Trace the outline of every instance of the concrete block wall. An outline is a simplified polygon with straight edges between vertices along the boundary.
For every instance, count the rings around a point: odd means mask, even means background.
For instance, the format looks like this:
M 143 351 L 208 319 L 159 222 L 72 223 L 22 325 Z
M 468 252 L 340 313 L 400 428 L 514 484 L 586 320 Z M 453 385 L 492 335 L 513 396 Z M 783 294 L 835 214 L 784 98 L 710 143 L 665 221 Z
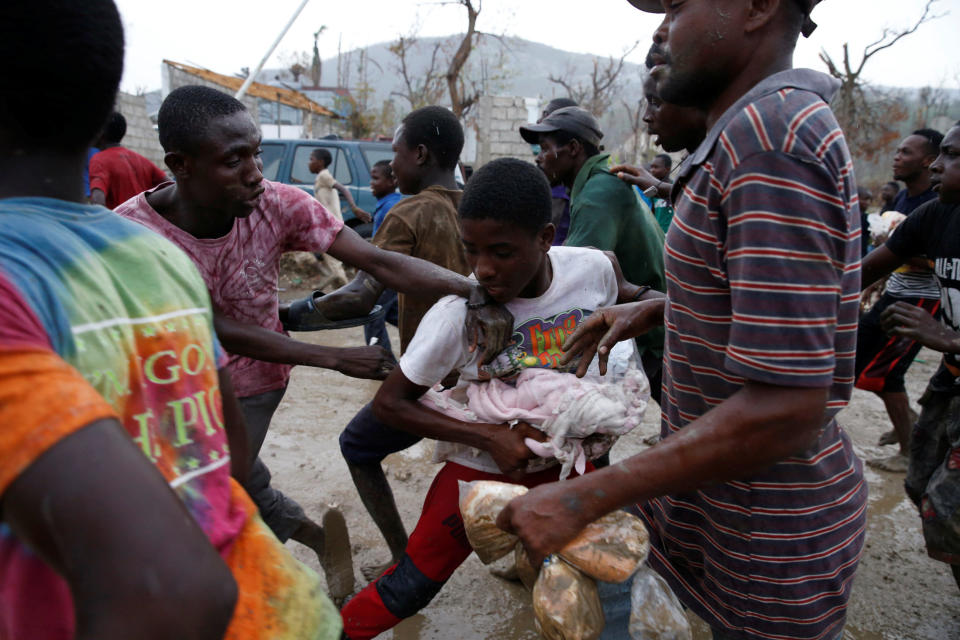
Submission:
M 534 112 L 537 108 L 529 98 L 509 96 L 482 96 L 478 101 L 476 118 L 474 126 L 476 130 L 476 157 L 474 163 L 475 169 L 492 160 L 504 157 L 512 157 L 531 162 L 535 161 L 530 146 L 519 135 L 519 127 L 531 121 L 531 108 Z
M 120 144 L 146 157 L 163 170 L 167 170 L 163 160 L 164 153 L 158 139 L 158 135 L 147 113 L 144 97 L 120 92 L 117 97 L 115 109 L 123 115 L 127 123 L 127 133 Z

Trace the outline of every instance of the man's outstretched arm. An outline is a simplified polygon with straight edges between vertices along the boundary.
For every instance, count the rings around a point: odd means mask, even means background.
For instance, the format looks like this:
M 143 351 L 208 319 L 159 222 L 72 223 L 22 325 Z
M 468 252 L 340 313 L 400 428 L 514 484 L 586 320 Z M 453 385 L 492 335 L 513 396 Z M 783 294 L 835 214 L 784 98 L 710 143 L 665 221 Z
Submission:
M 264 361 L 295 365 L 304 365 L 335 370 L 352 377 L 372 379 L 383 379 L 395 363 L 389 353 L 379 346 L 348 347 L 344 348 L 329 347 L 297 341 L 287 336 L 256 325 L 247 324 L 228 317 L 214 308 L 214 325 L 217 336 L 224 349 L 230 353 Z
M 2 517 L 15 534 L 66 580 L 71 590 L 76 616 L 76 638 L 80 640 L 167 639 L 211 640 L 221 638 L 231 619 L 237 596 L 237 586 L 227 566 L 157 470 L 151 465 L 115 419 L 100 419 L 63 438 L 32 462 L 8 487 L 2 496 Z

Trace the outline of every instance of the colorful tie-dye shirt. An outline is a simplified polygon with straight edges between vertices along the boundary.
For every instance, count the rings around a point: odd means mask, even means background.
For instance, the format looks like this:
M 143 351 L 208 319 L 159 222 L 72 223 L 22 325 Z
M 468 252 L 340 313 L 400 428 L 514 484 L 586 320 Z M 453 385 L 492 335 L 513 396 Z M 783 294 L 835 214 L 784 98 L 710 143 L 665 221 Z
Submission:
M 263 524 L 249 498 L 230 476 L 230 457 L 219 394 L 217 369 L 227 362 L 213 331 L 208 289 L 188 257 L 162 237 L 103 208 L 40 198 L 0 199 L 0 391 L 0 495 L 39 456 L 62 439 L 98 418 L 116 416 L 145 455 L 160 471 L 235 574 L 240 596 L 227 638 L 338 638 L 339 617 L 323 594 L 316 574 L 295 561 Z M 0 522 L 0 638 L 62 639 L 73 638 L 73 606 L 67 584 Z

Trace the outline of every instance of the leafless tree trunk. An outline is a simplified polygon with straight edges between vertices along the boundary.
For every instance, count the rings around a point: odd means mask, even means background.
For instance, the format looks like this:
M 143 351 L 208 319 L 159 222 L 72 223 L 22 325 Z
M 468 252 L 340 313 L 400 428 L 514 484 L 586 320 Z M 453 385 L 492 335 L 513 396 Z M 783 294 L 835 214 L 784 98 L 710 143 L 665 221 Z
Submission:
M 620 77 L 624 67 L 625 58 L 638 47 L 638 40 L 617 59 L 610 57 L 602 64 L 599 58 L 593 58 L 593 65 L 588 84 L 574 79 L 574 71 L 570 68 L 561 76 L 548 75 L 549 81 L 559 85 L 565 89 L 569 97 L 575 101 L 582 107 L 592 113 L 595 117 L 600 118 L 611 106 L 621 87 Z
M 468 91 L 462 76 L 463 69 L 475 45 L 475 39 L 479 34 L 476 30 L 477 19 L 482 9 L 482 0 L 478 0 L 475 8 L 472 0 L 457 0 L 457 3 L 466 9 L 468 21 L 467 30 L 450 61 L 445 77 L 450 98 L 452 112 L 461 119 L 479 98 L 479 91 L 474 88 Z
M 858 62 L 852 62 L 848 43 L 843 44 L 842 64 L 837 64 L 826 50 L 821 50 L 820 57 L 832 76 L 840 80 L 841 86 L 832 106 L 854 156 L 861 156 L 868 160 L 888 150 L 889 145 L 898 135 L 895 124 L 907 116 L 905 107 L 892 95 L 870 87 L 860 79 L 868 61 L 877 54 L 891 47 L 904 38 L 916 32 L 921 25 L 947 14 L 932 14 L 933 5 L 939 0 L 927 0 L 922 15 L 909 27 L 901 30 L 885 29 L 879 38 L 865 47 Z

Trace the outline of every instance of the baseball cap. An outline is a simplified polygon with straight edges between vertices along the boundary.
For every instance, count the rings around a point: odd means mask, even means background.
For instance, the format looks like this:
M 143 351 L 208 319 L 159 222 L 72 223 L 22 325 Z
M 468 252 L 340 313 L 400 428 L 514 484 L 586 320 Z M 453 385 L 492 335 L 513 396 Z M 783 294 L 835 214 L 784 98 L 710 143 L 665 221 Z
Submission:
M 795 0 L 801 7 L 805 15 L 804 21 L 801 27 L 801 32 L 804 37 L 809 37 L 818 25 L 810 19 L 810 14 L 813 9 L 821 0 Z M 664 9 L 660 0 L 627 0 L 630 4 L 639 10 L 650 13 L 664 13 Z
M 598 147 L 603 134 L 597 120 L 591 113 L 581 107 L 564 107 L 551 113 L 539 123 L 521 126 L 519 130 L 523 139 L 530 144 L 538 144 L 540 134 L 562 131 L 572 134 L 584 141 Z

